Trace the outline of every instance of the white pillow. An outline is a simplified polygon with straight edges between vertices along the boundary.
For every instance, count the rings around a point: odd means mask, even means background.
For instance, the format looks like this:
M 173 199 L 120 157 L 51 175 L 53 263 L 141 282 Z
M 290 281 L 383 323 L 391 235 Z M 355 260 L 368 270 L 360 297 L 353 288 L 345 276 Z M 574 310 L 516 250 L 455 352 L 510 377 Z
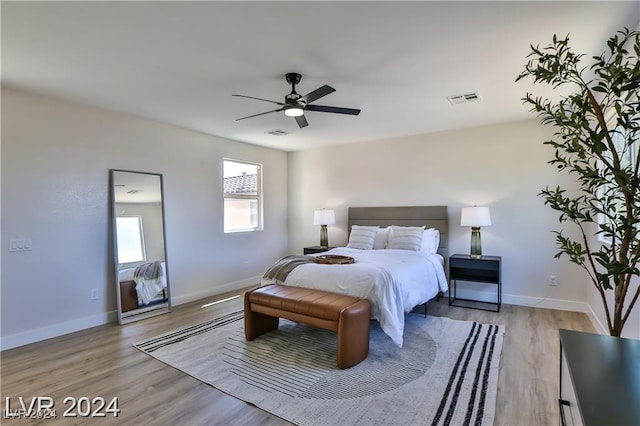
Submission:
M 421 247 L 420 251 L 428 254 L 436 254 L 439 246 L 440 238 L 440 234 L 438 230 L 434 228 L 430 228 L 425 230 L 424 229 Z
M 376 237 L 374 242 L 373 249 L 385 249 L 387 244 L 390 231 L 390 227 L 386 227 L 384 228 L 378 228 Z
M 386 249 L 399 249 L 416 251 L 420 251 L 422 244 L 424 230 L 424 226 L 420 227 L 405 227 L 393 225 L 391 231 Z
M 352 226 L 347 248 L 359 249 L 364 250 L 372 250 L 379 226 L 362 226 L 354 225 Z

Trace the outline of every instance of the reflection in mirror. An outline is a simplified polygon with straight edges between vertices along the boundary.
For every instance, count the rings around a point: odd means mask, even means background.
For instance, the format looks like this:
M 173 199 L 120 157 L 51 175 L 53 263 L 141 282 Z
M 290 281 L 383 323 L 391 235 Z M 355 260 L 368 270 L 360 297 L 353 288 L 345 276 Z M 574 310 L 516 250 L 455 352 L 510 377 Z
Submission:
M 115 269 L 119 322 L 122 324 L 168 312 L 171 308 L 164 228 L 164 213 L 162 175 L 158 174 L 116 170 L 110 170 Z

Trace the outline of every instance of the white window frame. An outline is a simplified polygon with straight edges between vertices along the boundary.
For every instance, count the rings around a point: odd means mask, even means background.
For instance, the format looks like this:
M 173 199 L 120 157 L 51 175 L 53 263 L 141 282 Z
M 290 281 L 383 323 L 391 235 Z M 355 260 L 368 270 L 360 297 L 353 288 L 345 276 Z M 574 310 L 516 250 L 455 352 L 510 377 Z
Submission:
M 145 262 L 147 258 L 146 251 L 144 236 L 144 232 L 142 220 L 142 216 L 132 215 L 125 215 L 121 216 L 116 216 L 116 229 L 118 245 L 118 263 L 123 265 L 140 263 L 141 262 Z M 121 233 L 123 229 L 123 225 L 118 223 L 125 219 L 129 220 L 132 219 L 137 219 L 137 224 L 138 234 L 136 239 L 139 239 L 139 245 L 141 258 L 139 259 L 128 261 L 123 262 L 121 254 L 122 247 L 120 243 L 128 239 Z
M 617 117 L 613 113 L 606 119 L 607 127 L 610 128 L 617 128 Z M 629 160 L 631 164 L 635 163 L 638 152 L 634 152 L 632 149 L 625 154 L 629 156 Z M 602 233 L 598 233 L 597 236 L 598 241 L 605 244 L 611 244 L 611 239 L 605 237 Z M 604 224 L 606 220 L 606 215 L 605 217 L 602 213 L 598 214 L 596 219 L 598 225 Z
M 262 178 L 262 164 L 228 158 L 223 158 L 222 167 L 223 173 L 222 182 L 223 204 L 223 227 L 224 233 L 253 232 L 263 230 L 263 201 Z M 225 164 L 228 162 L 235 163 L 238 165 L 245 165 L 257 167 L 256 178 L 256 194 L 242 194 L 238 193 L 230 194 L 225 193 L 224 189 L 225 175 Z M 256 226 L 253 227 L 240 229 L 236 228 L 227 228 L 226 223 L 227 223 L 226 218 L 229 213 L 226 209 L 226 200 L 252 200 L 256 201 Z

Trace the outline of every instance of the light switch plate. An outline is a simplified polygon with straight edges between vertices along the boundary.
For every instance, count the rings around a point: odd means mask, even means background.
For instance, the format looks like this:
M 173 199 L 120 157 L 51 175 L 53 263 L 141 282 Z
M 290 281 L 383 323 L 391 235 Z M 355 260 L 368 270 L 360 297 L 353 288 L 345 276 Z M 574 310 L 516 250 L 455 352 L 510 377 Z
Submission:
M 32 238 L 23 238 L 21 239 L 10 239 L 9 244 L 9 252 L 29 251 L 33 250 L 32 249 Z

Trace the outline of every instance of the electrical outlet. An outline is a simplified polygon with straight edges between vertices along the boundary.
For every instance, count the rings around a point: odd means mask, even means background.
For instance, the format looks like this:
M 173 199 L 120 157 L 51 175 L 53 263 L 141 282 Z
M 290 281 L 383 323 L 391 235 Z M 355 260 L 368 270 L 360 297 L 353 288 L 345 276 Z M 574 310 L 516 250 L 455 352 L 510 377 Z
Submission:
M 554 275 L 550 275 L 549 278 L 549 285 L 552 286 L 557 286 L 557 277 Z
M 98 298 L 98 293 L 97 289 L 92 289 L 91 292 L 91 299 L 93 300 L 97 300 Z

